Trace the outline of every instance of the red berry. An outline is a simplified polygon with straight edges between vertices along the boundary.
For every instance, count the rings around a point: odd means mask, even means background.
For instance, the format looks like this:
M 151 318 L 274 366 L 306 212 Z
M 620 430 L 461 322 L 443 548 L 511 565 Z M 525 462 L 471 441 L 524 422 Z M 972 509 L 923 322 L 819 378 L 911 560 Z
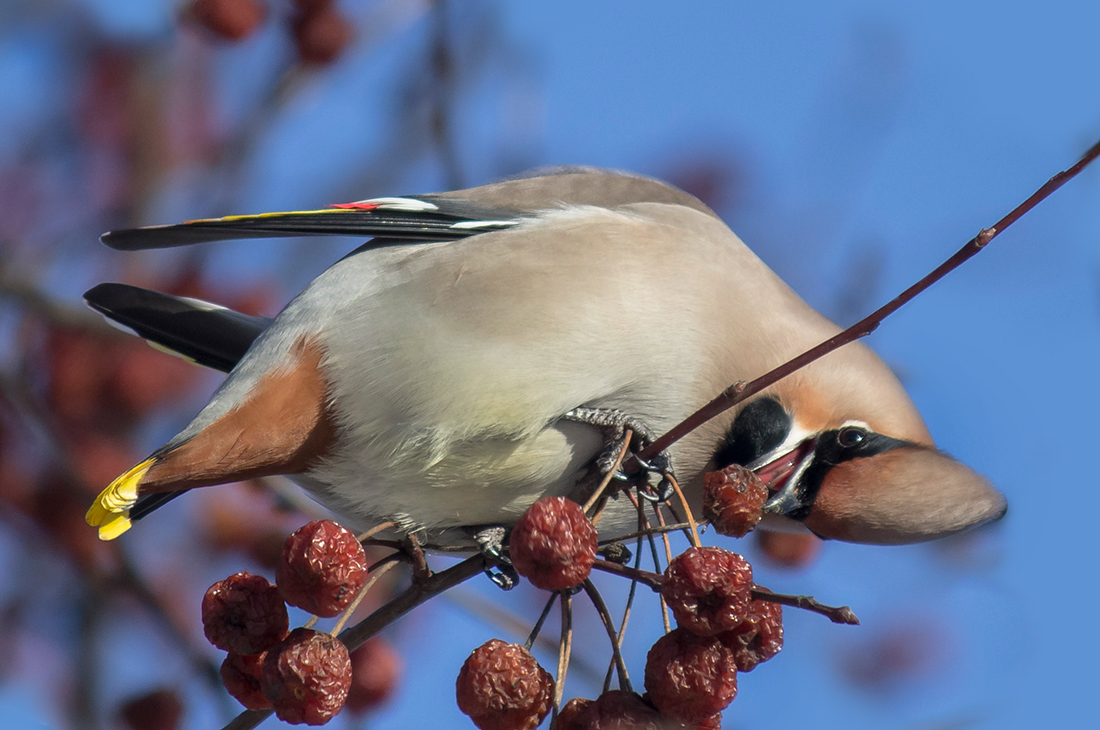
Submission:
M 669 730 L 679 724 L 669 722 L 667 718 L 663 718 L 655 709 L 636 693 L 619 690 L 612 690 L 601 695 L 594 701 L 584 700 L 587 704 L 577 715 L 574 721 L 573 730 Z M 559 714 L 559 729 L 566 730 L 560 724 L 561 720 Z
M 532 730 L 538 726 L 550 711 L 554 684 L 552 678 L 523 646 L 493 639 L 476 649 L 466 660 L 456 680 L 456 696 L 459 709 L 468 716 L 480 730 Z
M 733 651 L 738 670 L 744 672 L 752 671 L 760 662 L 766 661 L 774 656 L 782 649 L 783 641 L 782 608 L 780 604 L 763 600 L 753 600 L 745 620 L 737 627 L 731 631 L 722 633 L 718 637 L 725 645 Z
M 259 654 L 245 655 L 230 653 L 223 662 L 220 669 L 222 682 L 229 694 L 239 701 L 246 708 L 252 710 L 268 709 L 273 706 L 263 693 L 261 687 L 262 666 L 267 652 Z
M 287 603 L 322 617 L 335 616 L 348 606 L 363 586 L 367 573 L 367 561 L 364 549 L 351 532 L 331 520 L 321 520 L 308 523 L 287 538 L 283 551 L 283 558 L 276 571 L 276 581 L 279 591 Z
M 673 559 L 666 570 L 661 592 L 680 626 L 700 635 L 713 635 L 736 628 L 744 619 L 750 605 L 753 582 L 751 566 L 743 557 L 717 547 L 693 547 Z
M 722 726 L 722 714 L 717 712 L 716 714 L 690 726 L 694 730 L 721 730 Z
M 510 557 L 517 572 L 527 578 L 534 586 L 547 590 L 564 590 L 582 583 L 588 576 L 594 563 L 598 545 L 597 532 L 578 504 L 564 497 L 548 497 L 536 501 L 521 517 L 513 528 L 509 542 Z
M 351 663 L 346 646 L 338 639 L 326 633 L 298 627 L 281 643 L 268 652 L 263 665 L 261 683 L 264 695 L 270 700 L 279 719 L 292 724 L 322 725 L 337 714 L 344 705 L 350 687 L 352 674 Z
M 330 7 L 321 7 L 299 15 L 293 23 L 292 30 L 299 57 L 303 62 L 324 65 L 331 63 L 339 57 L 353 37 L 353 30 L 349 21 L 338 12 Z
M 757 526 L 763 515 L 763 507 L 769 495 L 769 490 L 762 480 L 752 471 L 740 465 L 733 464 L 720 471 L 707 473 L 704 480 L 703 503 L 703 513 L 719 534 L 734 537 L 742 537 Z
M 360 712 L 374 708 L 388 699 L 398 683 L 402 670 L 402 661 L 400 656 L 388 642 L 379 637 L 373 637 L 351 653 L 352 671 L 352 682 L 346 704 L 351 711 Z
M 126 726 L 132 730 L 175 730 L 180 727 L 183 713 L 183 704 L 176 692 L 169 689 L 160 689 L 145 694 L 128 701 L 121 707 L 119 713 Z
M 592 700 L 581 698 L 572 698 L 560 709 L 555 726 L 556 730 L 588 730 L 588 726 L 585 722 L 588 708 L 593 704 Z
M 784 533 L 767 530 L 760 530 L 755 533 L 758 545 L 763 554 L 774 563 L 781 567 L 793 569 L 805 568 L 815 560 L 820 550 L 822 543 L 821 539 L 810 533 Z
M 207 639 L 220 649 L 237 654 L 258 654 L 268 649 L 287 635 L 288 623 L 287 609 L 277 589 L 263 577 L 240 572 L 214 584 L 207 590 L 202 602 L 202 621 Z
M 733 653 L 715 637 L 700 636 L 678 627 L 657 641 L 648 653 L 645 671 L 645 686 L 652 702 L 662 714 L 684 723 L 698 723 L 725 709 L 737 694 L 737 671 Z
M 228 40 L 238 41 L 243 39 L 254 32 L 262 22 L 266 14 L 266 5 L 258 0 L 195 0 L 190 9 L 191 15 L 196 22 L 216 35 Z

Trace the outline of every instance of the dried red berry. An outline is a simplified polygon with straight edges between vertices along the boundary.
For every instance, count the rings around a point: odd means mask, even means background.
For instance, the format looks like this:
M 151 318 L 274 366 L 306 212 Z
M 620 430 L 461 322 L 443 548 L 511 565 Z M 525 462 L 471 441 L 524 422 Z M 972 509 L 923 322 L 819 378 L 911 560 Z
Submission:
M 740 465 L 733 464 L 720 471 L 705 474 L 703 497 L 703 513 L 719 534 L 734 537 L 742 537 L 755 528 L 762 518 L 764 505 L 769 495 L 769 490 L 762 480 L 752 471 Z
M 322 617 L 335 616 L 348 606 L 363 586 L 367 573 L 367 560 L 363 547 L 348 530 L 330 520 L 321 520 L 308 523 L 287 538 L 283 551 L 283 558 L 276 571 L 276 581 L 279 591 L 287 603 Z
M 594 563 L 598 542 L 596 530 L 578 504 L 564 497 L 548 497 L 536 501 L 521 517 L 513 528 L 509 542 L 510 557 L 517 572 L 537 587 L 548 590 L 564 590 L 582 583 L 588 576 Z
M 279 719 L 292 724 L 322 725 L 337 714 L 344 705 L 350 687 L 352 674 L 351 663 L 346 646 L 338 639 L 326 633 L 298 627 L 282 642 L 267 653 L 262 669 L 261 684 L 264 695 L 270 700 Z
M 590 701 L 576 717 L 574 730 L 669 730 L 679 724 L 669 722 L 667 718 L 663 718 L 655 709 L 636 693 L 619 690 L 612 690 L 601 695 L 594 701 Z
M 271 709 L 272 705 L 263 693 L 261 687 L 262 666 L 267 652 L 259 654 L 245 655 L 230 653 L 223 662 L 220 669 L 222 682 L 227 691 L 245 707 L 251 710 Z
M 258 654 L 268 649 L 287 635 L 288 623 L 287 609 L 277 589 L 263 577 L 241 572 L 213 584 L 207 591 L 202 602 L 202 621 L 207 639 L 220 649 L 237 654 Z
M 303 62 L 324 65 L 331 63 L 339 57 L 353 37 L 353 29 L 350 22 L 332 7 L 322 7 L 300 14 L 294 21 L 292 31 L 299 57 Z
M 581 698 L 572 698 L 560 709 L 555 726 L 556 730 L 589 730 L 585 720 L 588 708 L 593 704 L 592 700 Z
M 752 671 L 758 664 L 773 657 L 783 648 L 782 606 L 777 603 L 761 600 L 753 600 L 745 620 L 737 627 L 731 631 L 722 633 L 718 637 L 720 641 L 733 651 L 738 670 L 744 672 Z
M 690 726 L 692 730 L 721 730 L 722 726 L 722 713 L 716 713 L 716 714 Z
M 538 726 L 550 711 L 554 684 L 552 678 L 523 646 L 494 639 L 482 645 L 469 656 L 461 669 L 456 682 L 456 696 L 459 709 L 468 716 L 480 730 L 532 730 Z
M 175 730 L 180 727 L 183 713 L 183 705 L 176 691 L 168 689 L 159 689 L 129 700 L 119 709 L 119 714 L 125 725 L 131 730 Z
M 400 656 L 388 642 L 379 637 L 373 637 L 351 653 L 352 671 L 352 682 L 347 699 L 346 705 L 351 711 L 360 712 L 374 708 L 388 699 L 398 683 L 402 670 L 402 661 Z
M 715 637 L 700 636 L 678 627 L 657 641 L 648 653 L 645 671 L 645 686 L 652 702 L 662 714 L 684 723 L 698 723 L 725 709 L 737 694 L 737 671 L 733 653 Z
M 262 22 L 266 14 L 266 5 L 259 0 L 195 0 L 190 9 L 191 17 L 199 24 L 218 36 L 228 40 L 239 41 L 252 34 Z
M 673 559 L 666 570 L 661 592 L 680 626 L 700 635 L 713 635 L 736 628 L 744 619 L 748 611 L 753 583 L 751 566 L 742 556 L 716 547 L 693 547 Z

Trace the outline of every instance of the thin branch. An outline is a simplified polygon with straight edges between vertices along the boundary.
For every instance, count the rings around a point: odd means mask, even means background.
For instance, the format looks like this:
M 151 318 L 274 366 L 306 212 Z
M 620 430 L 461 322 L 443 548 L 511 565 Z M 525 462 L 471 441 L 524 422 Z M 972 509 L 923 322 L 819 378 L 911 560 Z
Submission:
M 564 691 L 565 681 L 570 661 L 573 637 L 572 614 L 572 594 L 567 591 L 561 593 L 561 636 L 559 644 L 559 653 L 553 703 L 553 709 L 555 717 L 560 708 Z
M 663 578 L 659 573 L 641 570 L 603 559 L 597 558 L 593 565 L 594 569 L 624 577 L 643 584 L 656 591 L 660 590 Z
M 371 569 L 373 573 L 351 604 L 346 608 L 341 617 L 330 633 L 335 636 L 339 634 L 356 609 L 372 587 L 376 584 L 378 580 L 394 567 L 401 563 L 394 556 L 390 556 L 385 563 L 375 569 Z
M 680 532 L 691 529 L 689 523 L 685 522 L 680 522 L 657 527 L 651 527 L 624 535 L 602 540 L 598 543 L 601 547 L 607 545 L 639 537 L 646 537 L 663 533 Z M 704 520 L 696 523 L 698 526 L 703 527 L 707 524 Z
M 752 381 L 734 383 L 715 398 L 629 459 L 624 466 L 628 472 L 635 472 L 639 469 L 638 458 L 645 460 L 652 458 L 704 423 L 776 383 L 781 379 L 842 346 L 873 333 L 882 321 L 982 250 L 997 236 L 1080 172 L 1100 155 L 1100 142 L 1096 142 L 1072 167 L 1055 175 L 1026 200 L 990 227 L 982 230 L 953 255 L 926 276 L 868 316 L 827 340 Z
M 690 527 L 690 533 L 689 538 L 693 547 L 700 547 L 701 543 L 699 534 L 695 520 L 689 505 L 683 492 L 677 480 L 671 475 L 667 476 L 685 512 L 686 521 Z M 670 510 L 677 519 L 679 519 L 670 505 Z
M 583 582 L 583 587 L 593 604 L 604 625 L 612 645 L 613 655 L 619 677 L 620 688 L 629 692 L 633 691 L 622 655 L 617 644 L 617 636 L 609 610 L 592 581 L 589 577 Z
M 613 465 L 603 477 L 597 488 L 589 499 L 582 508 L 587 515 L 603 496 L 607 488 L 626 456 L 633 436 L 632 429 L 626 428 L 623 434 L 623 443 Z M 594 525 L 598 524 L 606 499 L 598 511 L 592 516 L 591 520 Z
M 821 614 L 825 616 L 835 623 L 850 625 L 860 625 L 859 620 L 848 606 L 833 607 L 821 603 L 809 596 L 780 594 L 755 586 L 752 591 L 753 598 L 782 604 Z
M 552 594 L 545 605 L 539 617 L 531 631 L 524 645 L 526 649 L 530 650 L 537 639 L 546 620 L 556 600 L 556 594 Z

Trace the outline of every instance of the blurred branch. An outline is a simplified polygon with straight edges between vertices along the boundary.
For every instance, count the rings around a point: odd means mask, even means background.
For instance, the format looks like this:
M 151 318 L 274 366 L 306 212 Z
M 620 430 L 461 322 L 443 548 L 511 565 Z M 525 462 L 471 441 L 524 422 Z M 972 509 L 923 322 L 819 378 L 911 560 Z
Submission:
M 445 184 L 450 191 L 464 188 L 463 177 L 454 142 L 453 125 L 453 114 L 455 90 L 455 61 L 449 42 L 446 0 L 433 0 L 433 34 L 431 48 L 431 67 L 433 74 L 430 126 L 430 131 L 444 170 Z

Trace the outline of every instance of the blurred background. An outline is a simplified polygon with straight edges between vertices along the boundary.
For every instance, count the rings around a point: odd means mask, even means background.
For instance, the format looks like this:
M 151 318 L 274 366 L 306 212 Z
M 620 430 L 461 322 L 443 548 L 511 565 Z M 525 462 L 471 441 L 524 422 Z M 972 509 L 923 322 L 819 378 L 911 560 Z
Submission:
M 321 239 L 223 243 L 184 250 L 120 254 L 97 243 L 105 229 L 471 186 L 542 165 L 585 164 L 660 176 L 703 198 L 810 304 L 848 325 L 920 277 L 1100 138 L 1100 5 L 1084 0 L 870 2 L 506 2 L 502 0 L 213 0 L 3 0 L 0 4 L 0 656 L 0 726 L 15 728 L 219 728 L 240 709 L 216 684 L 220 656 L 202 637 L 198 605 L 208 584 L 242 569 L 269 576 L 284 537 L 311 513 L 285 484 L 226 486 L 176 500 L 115 543 L 100 544 L 82 516 L 97 491 L 189 421 L 220 379 L 108 329 L 80 303 L 82 291 L 101 281 L 124 281 L 269 315 L 357 241 Z M 1092 724 L 1100 627 L 1095 620 L 1096 365 L 1100 352 L 1100 169 L 1090 169 L 1030 214 L 983 253 L 890 320 L 870 340 L 904 380 L 942 448 L 986 474 L 1010 497 L 1010 515 L 993 529 L 922 547 L 872 548 L 803 540 L 718 540 L 752 559 L 759 584 L 853 607 L 863 626 L 836 627 L 820 616 L 787 609 L 785 651 L 740 681 L 740 695 L 726 712 L 724 728 L 980 729 Z M 473 727 L 454 705 L 454 679 L 467 653 L 492 636 L 522 642 L 545 599 L 527 586 L 506 595 L 479 578 L 416 611 L 367 648 L 355 706 L 330 725 L 337 728 Z M 578 600 L 576 653 L 565 696 L 597 696 L 610 651 L 594 614 Z M 636 680 L 660 626 L 655 600 L 643 600 L 631 623 L 626 658 Z M 623 605 L 624 581 L 602 580 L 615 612 Z

